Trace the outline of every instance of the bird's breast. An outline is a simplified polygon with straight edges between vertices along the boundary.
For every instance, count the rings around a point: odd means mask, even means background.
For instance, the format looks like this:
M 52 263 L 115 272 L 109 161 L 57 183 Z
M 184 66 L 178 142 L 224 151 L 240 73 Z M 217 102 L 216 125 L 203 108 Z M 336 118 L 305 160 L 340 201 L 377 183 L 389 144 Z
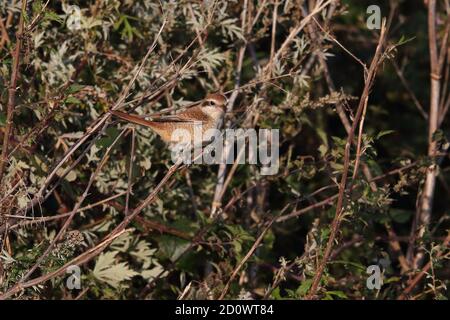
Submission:
M 213 128 L 218 126 L 223 118 L 224 112 L 222 109 L 223 108 L 215 107 L 211 107 L 207 106 L 202 108 L 202 112 L 203 112 L 212 120 L 211 125 L 210 127 Z

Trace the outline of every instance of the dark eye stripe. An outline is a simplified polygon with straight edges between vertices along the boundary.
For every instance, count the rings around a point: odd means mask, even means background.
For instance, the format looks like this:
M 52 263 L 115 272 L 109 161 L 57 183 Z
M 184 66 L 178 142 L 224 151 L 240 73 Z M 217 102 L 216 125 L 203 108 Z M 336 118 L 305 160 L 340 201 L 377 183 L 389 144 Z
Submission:
M 211 100 L 208 100 L 204 102 L 203 105 L 204 106 L 214 106 L 218 104 L 216 102 Z

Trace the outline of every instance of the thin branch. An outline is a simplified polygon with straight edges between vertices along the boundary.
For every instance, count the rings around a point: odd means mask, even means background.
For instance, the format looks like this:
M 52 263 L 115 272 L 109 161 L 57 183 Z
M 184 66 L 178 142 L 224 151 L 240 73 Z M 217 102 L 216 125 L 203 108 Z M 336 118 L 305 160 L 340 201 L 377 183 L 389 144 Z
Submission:
M 141 211 L 155 200 L 157 195 L 179 168 L 182 162 L 177 162 L 171 167 L 155 188 L 140 205 L 136 208 L 114 229 L 110 233 L 100 244 L 77 257 L 56 271 L 26 282 L 20 282 L 0 295 L 0 300 L 8 298 L 26 288 L 31 287 L 49 280 L 63 273 L 68 266 L 75 264 L 81 264 L 86 262 L 93 258 L 103 251 L 109 243 L 110 243 L 116 238 L 125 232 L 126 227 Z
M 128 172 L 128 180 L 127 185 L 126 200 L 125 211 L 125 215 L 129 215 L 129 204 L 130 196 L 132 192 L 132 185 L 133 171 L 133 167 L 135 156 L 135 139 L 136 141 L 135 133 L 135 129 L 134 126 L 131 130 L 132 133 L 131 138 L 132 139 L 131 146 L 129 165 Z
M 19 283 L 15 286 L 4 293 L 0 295 L 0 300 L 4 300 L 25 289 L 31 287 L 35 286 L 50 280 L 56 277 L 66 273 L 67 268 L 73 265 L 80 265 L 86 263 L 99 254 L 112 242 L 123 234 L 132 230 L 121 230 L 121 231 L 107 238 L 94 247 L 73 259 L 57 270 L 23 283 Z
M 317 25 L 326 35 L 328 37 L 333 41 L 340 47 L 348 54 L 357 62 L 362 66 L 364 71 L 364 75 L 366 76 L 368 72 L 366 65 L 350 51 L 344 46 L 336 39 L 329 34 L 330 33 L 326 31 L 314 17 L 313 20 Z
M 403 74 L 403 73 L 396 62 L 392 58 L 391 62 L 397 75 L 401 81 L 405 89 L 416 107 L 424 119 L 428 119 L 428 115 L 421 104 L 413 91 L 409 85 L 409 84 Z
M 8 92 L 7 114 L 6 119 L 6 125 L 3 140 L 2 151 L 0 161 L 0 185 L 3 179 L 4 173 L 8 159 L 8 152 L 10 136 L 12 132 L 13 128 L 13 115 L 15 104 L 15 99 L 18 74 L 20 63 L 20 54 L 22 45 L 24 26 L 24 17 L 26 9 L 27 4 L 27 0 L 22 0 L 22 6 L 19 23 L 18 30 L 16 34 L 16 43 L 15 48 L 12 59 L 12 69 L 10 82 Z
M 81 205 L 88 195 L 91 187 L 104 165 L 108 161 L 110 153 L 115 145 L 120 139 L 127 129 L 124 129 L 116 138 L 113 142 L 107 149 L 102 159 L 94 172 L 92 173 L 87 185 L 82 195 L 75 205 L 71 213 L 65 222 L 56 236 L 54 237 L 49 245 L 42 255 L 38 258 L 34 265 L 30 268 L 20 280 L 19 283 L 22 283 L 27 280 L 42 263 L 45 259 L 50 253 L 53 249 L 57 242 L 63 237 L 71 223 L 75 215 L 78 211 Z
M 213 217 L 216 215 L 218 209 L 221 205 L 221 197 L 225 179 L 226 171 L 226 167 L 227 167 L 225 163 L 221 163 L 218 170 L 216 187 L 211 208 L 210 216 Z M 240 87 L 242 67 L 246 48 L 245 42 L 240 48 L 238 53 L 238 57 L 236 69 L 235 88 L 236 89 Z M 231 94 L 227 107 L 227 112 L 232 112 L 239 90 L 235 90 Z M 244 9 L 242 15 L 242 21 L 241 25 L 243 30 L 245 30 L 246 22 L 246 18 L 247 6 L 248 0 L 245 0 L 244 5 Z M 230 147 L 226 139 L 224 149 L 226 155 Z M 230 121 L 227 121 L 225 126 L 228 127 L 230 126 Z
M 409 295 L 421 280 L 427 273 L 429 269 L 430 269 L 432 265 L 432 261 L 430 260 L 415 277 L 411 280 L 409 285 L 408 286 L 402 293 L 398 298 L 399 300 L 403 300 L 408 298 Z M 442 246 L 444 248 L 448 248 L 448 246 L 450 242 L 450 234 L 449 232 Z M 441 257 L 443 252 L 444 251 L 439 251 L 437 254 L 437 258 Z
M 356 147 L 357 147 L 354 168 L 352 178 L 353 182 L 356 178 L 359 171 L 360 160 L 361 156 L 361 148 L 362 142 L 363 130 L 368 101 L 369 96 L 366 96 L 365 99 L 362 113 L 361 118 L 359 124 L 359 129 Z
M 382 57 L 382 49 L 385 42 L 386 34 L 386 26 L 384 21 L 381 31 L 380 37 L 376 51 L 367 74 L 364 90 L 361 96 L 357 111 L 352 124 L 352 127 L 348 135 L 345 147 L 343 172 L 339 186 L 338 201 L 337 201 L 335 217 L 330 228 L 330 233 L 323 257 L 316 271 L 307 299 L 314 299 L 319 285 L 326 265 L 330 256 L 341 222 L 343 211 L 344 198 L 349 170 L 350 162 L 350 149 L 354 136 L 355 131 L 361 118 L 365 104 L 371 88 L 380 62 Z
M 433 136 L 438 128 L 439 116 L 440 88 L 441 71 L 439 59 L 436 24 L 436 0 L 429 0 L 428 5 L 428 33 L 429 39 L 430 67 L 431 71 L 430 76 L 431 87 L 430 94 L 429 125 L 428 132 L 428 156 L 434 159 L 437 152 L 437 143 L 434 139 Z M 418 205 L 416 217 L 418 231 L 416 239 L 423 236 L 431 218 L 436 181 L 437 163 L 432 163 L 427 169 L 425 181 Z M 418 251 L 413 261 L 409 261 L 417 267 L 423 257 L 423 251 Z M 412 229 L 413 234 L 416 230 Z M 410 259 L 413 257 L 410 255 Z
M 265 235 L 272 225 L 275 220 L 275 217 L 270 220 L 270 221 L 260 234 L 255 242 L 247 253 L 237 266 L 233 271 L 230 277 L 221 293 L 221 294 L 218 299 L 219 300 L 223 300 L 228 291 L 231 284 L 241 269 L 248 260 L 251 257 L 262 241 Z
M 14 216 L 20 219 L 25 220 L 10 226 L 8 229 L 13 230 L 19 227 L 23 227 L 40 223 L 53 221 L 64 218 L 70 216 L 72 212 L 68 212 L 60 214 L 51 216 L 40 217 L 34 218 L 35 217 L 30 217 Z M 105 204 L 126 194 L 126 191 L 124 191 L 119 193 L 112 196 L 106 198 L 95 203 L 82 207 L 77 210 L 77 213 L 89 210 L 100 205 Z
M 4 26 L 3 18 L 0 17 L 0 23 L 1 35 L 0 46 L 0 50 L 2 50 L 5 43 L 9 44 L 10 43 L 10 39 L 5 25 Z
M 271 46 L 269 64 L 268 69 L 271 74 L 272 70 L 272 65 L 274 62 L 275 48 L 276 42 L 275 44 L 276 37 L 277 17 L 277 13 L 279 4 L 279 0 L 275 0 L 275 2 L 273 10 L 272 25 L 271 42 Z M 273 76 L 270 74 L 268 74 L 268 77 Z
M 332 3 L 336 2 L 336 0 L 329 0 L 324 3 L 322 2 L 324 1 L 318 1 L 316 5 L 309 15 L 302 19 L 302 20 L 298 25 L 298 26 L 294 28 L 277 51 L 273 58 L 275 61 L 280 59 L 284 52 L 295 38 L 298 34 L 310 21 L 314 16 L 320 12 L 326 7 Z M 266 70 L 269 66 L 269 63 L 265 68 Z
M 106 113 L 91 126 L 87 131 L 84 136 L 79 139 L 58 163 L 47 177 L 43 185 L 40 189 L 37 194 L 38 197 L 42 197 L 43 194 L 49 183 L 53 178 L 56 174 L 59 169 L 71 156 L 89 137 L 103 126 L 110 117 L 112 115 L 108 112 Z M 165 18 L 152 44 L 147 51 L 138 68 L 131 79 L 118 100 L 110 110 L 115 110 L 119 108 L 128 95 L 128 94 L 136 80 L 146 63 L 150 55 L 154 50 L 156 48 L 157 42 L 167 22 Z
M 198 23 L 195 16 L 193 9 L 191 4 L 188 4 L 188 8 L 192 19 L 194 23 L 193 24 L 195 31 L 197 35 L 197 39 L 199 43 L 201 48 L 204 49 L 205 47 L 204 41 L 201 35 L 202 33 L 197 27 Z M 212 69 L 209 64 L 208 66 L 207 64 L 207 69 L 208 75 L 210 75 L 213 81 L 216 88 L 218 89 L 220 88 L 220 84 Z

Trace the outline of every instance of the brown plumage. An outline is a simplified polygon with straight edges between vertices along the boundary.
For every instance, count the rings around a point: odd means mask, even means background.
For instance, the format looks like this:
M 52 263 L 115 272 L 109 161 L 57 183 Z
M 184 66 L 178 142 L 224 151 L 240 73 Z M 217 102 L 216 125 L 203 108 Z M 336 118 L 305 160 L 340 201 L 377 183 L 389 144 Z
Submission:
M 200 101 L 197 105 L 191 107 L 186 110 L 173 115 L 159 116 L 154 118 L 150 121 L 137 116 L 118 111 L 109 111 L 114 115 L 122 119 L 132 123 L 142 125 L 150 128 L 160 136 L 165 142 L 169 143 L 171 142 L 172 134 L 176 129 L 185 129 L 190 135 L 190 139 L 194 140 L 194 126 L 201 124 L 202 126 L 202 133 L 205 133 L 207 129 L 218 128 L 225 112 L 227 100 L 222 94 L 215 93 L 207 95 L 204 100 Z

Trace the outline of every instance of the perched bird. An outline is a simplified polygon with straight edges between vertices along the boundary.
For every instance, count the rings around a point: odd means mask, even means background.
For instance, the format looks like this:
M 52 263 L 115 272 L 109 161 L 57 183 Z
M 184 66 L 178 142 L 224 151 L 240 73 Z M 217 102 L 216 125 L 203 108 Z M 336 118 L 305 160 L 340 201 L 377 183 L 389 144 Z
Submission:
M 203 100 L 191 107 L 181 112 L 171 115 L 159 116 L 154 118 L 150 121 L 137 116 L 118 111 L 111 111 L 112 114 L 117 117 L 132 123 L 142 125 L 150 128 L 160 136 L 164 142 L 171 144 L 172 140 L 172 133 L 178 129 L 184 129 L 190 136 L 192 142 L 194 138 L 194 126 L 201 124 L 202 133 L 202 137 L 207 130 L 219 128 L 224 115 L 226 111 L 227 100 L 225 96 L 218 93 L 213 94 L 208 94 Z

